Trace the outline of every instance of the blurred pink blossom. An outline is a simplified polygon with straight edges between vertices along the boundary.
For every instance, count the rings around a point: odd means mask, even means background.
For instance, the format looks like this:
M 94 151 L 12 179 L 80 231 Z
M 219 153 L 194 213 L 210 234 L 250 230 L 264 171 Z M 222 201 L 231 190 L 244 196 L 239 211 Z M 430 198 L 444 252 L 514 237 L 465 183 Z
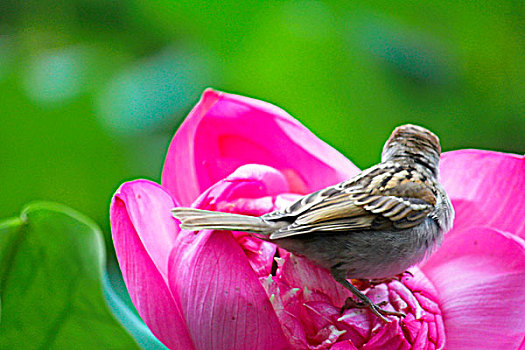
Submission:
M 267 103 L 244 97 L 207 90 L 174 137 L 165 162 L 161 185 L 145 180 L 126 182 L 118 189 L 111 204 L 111 224 L 116 252 L 131 299 L 145 322 L 159 339 L 171 349 L 515 349 L 525 344 L 525 294 L 522 289 L 525 278 L 525 162 L 522 156 L 475 150 L 454 151 L 442 154 L 441 179 L 456 209 L 455 229 L 448 233 L 440 250 L 401 279 L 366 289 L 366 294 L 375 301 L 388 300 L 386 307 L 406 312 L 407 318 L 390 317 L 392 322 L 385 324 L 367 310 L 351 309 L 340 315 L 340 308 L 349 294 L 331 278 L 329 272 L 245 233 L 225 231 L 182 232 L 169 210 L 179 205 L 256 215 L 283 207 L 296 197 L 345 180 L 359 171 L 350 161 L 318 138 L 281 109 Z

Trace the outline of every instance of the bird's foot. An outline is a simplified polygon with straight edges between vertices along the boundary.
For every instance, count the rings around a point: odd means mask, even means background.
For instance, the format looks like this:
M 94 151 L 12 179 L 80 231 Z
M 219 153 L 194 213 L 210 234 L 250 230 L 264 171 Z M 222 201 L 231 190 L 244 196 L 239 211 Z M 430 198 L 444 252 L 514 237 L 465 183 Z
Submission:
M 385 301 L 375 304 L 370 299 L 366 298 L 368 300 L 358 301 L 354 300 L 352 297 L 348 297 L 345 302 L 345 303 L 341 309 L 341 315 L 345 311 L 349 309 L 356 308 L 367 308 L 384 322 L 388 323 L 391 321 L 383 316 L 391 316 L 404 317 L 406 316 L 403 312 L 391 311 L 380 308 L 388 303 Z
M 380 307 L 386 305 L 386 302 L 382 302 L 377 304 L 371 301 L 367 296 L 341 275 L 339 271 L 336 270 L 331 272 L 335 280 L 350 291 L 356 297 L 361 301 L 358 302 L 351 298 L 347 298 L 344 305 L 341 310 L 341 314 L 345 310 L 354 307 L 363 308 L 367 308 L 384 322 L 387 323 L 391 321 L 384 316 L 392 316 L 403 317 L 407 316 L 402 312 L 385 310 Z

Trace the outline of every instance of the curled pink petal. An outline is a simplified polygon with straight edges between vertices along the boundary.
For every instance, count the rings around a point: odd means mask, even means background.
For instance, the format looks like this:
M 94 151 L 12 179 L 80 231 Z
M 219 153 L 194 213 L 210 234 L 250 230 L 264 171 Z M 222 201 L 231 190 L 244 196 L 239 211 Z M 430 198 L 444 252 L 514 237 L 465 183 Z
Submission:
M 118 260 L 130 296 L 141 317 L 158 339 L 171 349 L 193 349 L 193 345 L 176 299 L 169 289 L 167 282 L 167 261 L 178 229 L 170 215 L 169 211 L 175 204 L 168 194 L 163 191 L 157 184 L 143 180 L 123 184 L 116 193 L 113 199 L 110 210 L 112 234 Z
M 456 212 L 455 227 L 464 229 L 470 226 L 490 226 L 504 231 L 513 232 L 525 238 L 525 160 L 524 156 L 496 152 L 476 150 L 461 150 L 444 153 L 441 162 L 441 181 L 453 203 Z
M 230 175 L 209 188 L 194 202 L 193 206 L 202 209 L 236 213 L 259 216 L 269 212 L 275 209 L 273 196 L 289 190 L 286 178 L 275 169 L 267 166 L 249 164 L 240 167 Z M 254 270 L 261 276 L 270 274 L 276 249 L 275 244 L 263 241 L 245 232 L 234 232 L 233 236 L 244 250 L 247 257 Z
M 192 205 L 201 209 L 216 210 L 222 209 L 221 211 L 242 213 L 243 209 L 237 207 L 231 204 L 239 200 L 238 204 L 250 205 L 246 199 L 255 199 L 263 197 L 276 195 L 288 191 L 289 187 L 285 177 L 280 172 L 273 168 L 268 166 L 251 164 L 247 164 L 238 168 L 231 174 L 218 182 L 203 192 Z M 261 212 L 256 215 L 261 215 L 266 212 Z
M 305 258 L 287 253 L 284 257 L 276 274 L 277 278 L 284 283 L 290 286 L 306 288 L 310 291 L 320 291 L 328 297 L 331 302 L 336 305 L 342 306 L 347 298 L 351 293 L 334 280 L 329 271 L 319 267 Z
M 517 349 L 525 334 L 525 293 L 523 293 L 523 282 L 525 278 L 525 243 L 521 238 L 505 232 L 483 227 L 477 227 L 454 233 L 446 238 L 442 246 L 422 268 L 440 293 L 440 305 L 443 312 L 447 337 L 447 347 L 454 349 Z
M 378 328 L 378 331 L 373 334 L 370 339 L 361 349 L 365 350 L 372 349 L 380 349 L 391 350 L 403 348 L 412 348 L 405 337 L 400 326 L 400 321 L 396 318 Z M 422 339 L 423 343 L 418 343 L 416 337 L 416 343 L 414 343 L 414 349 L 425 349 L 427 344 L 426 339 Z M 427 325 L 423 324 L 423 328 Z
M 169 271 L 170 288 L 180 295 L 182 312 L 187 322 L 187 326 L 196 349 L 287 349 L 289 346 L 279 325 L 279 321 L 263 288 L 241 248 L 230 233 L 225 231 L 201 231 L 197 234 L 183 230 L 177 238 L 179 243 L 171 256 Z
M 147 180 L 138 180 L 125 183 L 117 190 L 115 197 L 121 200 L 126 206 L 126 212 L 133 226 L 136 230 L 145 248 L 161 274 L 166 278 L 167 274 L 167 264 L 170 252 L 175 244 L 175 238 L 179 230 L 178 225 L 171 215 L 171 209 L 179 205 L 157 184 Z
M 162 175 L 162 185 L 185 206 L 189 205 L 206 189 L 229 174 L 242 165 L 252 163 L 267 165 L 277 169 L 286 176 L 294 192 L 308 193 L 345 180 L 358 172 L 357 168 L 341 154 L 315 136 L 306 128 L 281 109 L 268 103 L 245 97 L 210 90 L 206 90 L 197 106 L 193 109 L 174 137 L 169 148 Z

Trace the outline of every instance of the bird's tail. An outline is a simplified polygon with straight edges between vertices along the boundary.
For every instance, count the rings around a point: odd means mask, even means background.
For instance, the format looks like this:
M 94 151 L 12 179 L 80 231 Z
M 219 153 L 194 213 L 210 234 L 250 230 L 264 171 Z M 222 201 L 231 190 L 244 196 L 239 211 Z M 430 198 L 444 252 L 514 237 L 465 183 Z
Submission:
M 186 208 L 179 207 L 172 209 L 173 216 L 181 221 L 180 228 L 195 231 L 208 229 L 217 230 L 223 230 L 240 231 L 264 234 L 269 234 L 279 228 L 275 223 L 267 221 L 259 217 L 203 210 L 192 208 Z

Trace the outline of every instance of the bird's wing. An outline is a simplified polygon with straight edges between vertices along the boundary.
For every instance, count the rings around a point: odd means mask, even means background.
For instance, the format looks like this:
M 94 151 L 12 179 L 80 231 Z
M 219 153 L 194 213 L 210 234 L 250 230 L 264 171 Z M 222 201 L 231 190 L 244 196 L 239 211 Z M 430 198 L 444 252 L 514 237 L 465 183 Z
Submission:
M 413 227 L 422 222 L 433 209 L 436 202 L 436 194 L 431 190 L 431 186 L 406 170 L 393 167 L 391 168 L 369 171 L 370 176 L 363 176 L 317 192 L 302 198 L 280 213 L 273 213 L 264 218 L 269 220 L 284 219 L 288 218 L 292 223 L 271 234 L 270 239 L 276 239 L 318 231 L 327 232 L 335 232 L 387 228 L 391 227 L 400 229 Z

